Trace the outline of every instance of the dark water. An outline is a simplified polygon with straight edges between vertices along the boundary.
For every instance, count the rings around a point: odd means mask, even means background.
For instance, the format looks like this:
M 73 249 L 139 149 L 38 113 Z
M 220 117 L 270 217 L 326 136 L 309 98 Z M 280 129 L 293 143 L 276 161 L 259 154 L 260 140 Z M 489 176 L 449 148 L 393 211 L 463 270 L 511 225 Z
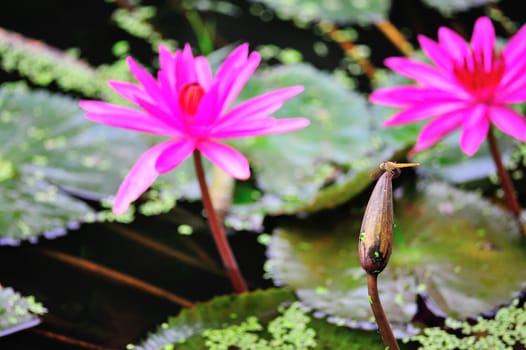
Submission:
M 0 349 L 48 348 L 46 344 L 53 344 L 52 349 L 79 349 L 83 347 L 51 341 L 42 333 L 49 332 L 109 348 L 122 348 L 130 342 L 136 342 L 168 317 L 177 314 L 181 307 L 165 299 L 122 283 L 115 279 L 111 280 L 96 272 L 89 272 L 77 266 L 73 266 L 46 254 L 52 251 L 69 255 L 110 268 L 149 283 L 193 302 L 206 301 L 215 296 L 232 293 L 229 282 L 225 277 L 208 269 L 194 266 L 154 250 L 136 241 L 118 234 L 114 229 L 124 227 L 119 224 L 89 224 L 52 241 L 41 240 L 37 245 L 24 244 L 19 247 L 0 247 L 1 284 L 14 287 L 20 293 L 33 295 L 49 309 L 49 313 L 43 317 L 43 323 L 35 329 L 0 338 Z M 190 236 L 183 236 L 177 233 L 177 227 L 181 222 L 173 221 L 173 215 L 171 220 L 162 217 L 138 219 L 136 223 L 126 226 L 127 230 L 192 256 L 204 254 L 221 266 L 210 235 L 206 229 L 198 229 Z M 231 242 L 237 258 L 251 289 L 270 286 L 270 282 L 262 279 L 264 256 L 264 247 L 256 241 L 257 234 L 246 232 L 231 236 Z M 187 211 L 177 210 L 179 214 L 194 215 Z M 200 251 L 193 250 L 193 246 L 200 246 Z

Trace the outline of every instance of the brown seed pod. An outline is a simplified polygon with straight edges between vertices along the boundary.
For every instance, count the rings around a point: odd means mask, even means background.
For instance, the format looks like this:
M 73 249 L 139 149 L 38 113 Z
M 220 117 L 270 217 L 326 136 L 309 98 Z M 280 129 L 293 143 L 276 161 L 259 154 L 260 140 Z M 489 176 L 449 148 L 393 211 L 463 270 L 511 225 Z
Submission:
M 405 163 L 383 162 L 378 168 L 380 176 L 373 190 L 366 208 L 362 222 L 359 238 L 359 255 L 362 268 L 369 274 L 379 274 L 386 266 L 390 257 L 392 249 L 394 218 L 393 220 L 392 178 L 399 176 L 401 172 L 400 168 L 420 165 L 417 163 Z

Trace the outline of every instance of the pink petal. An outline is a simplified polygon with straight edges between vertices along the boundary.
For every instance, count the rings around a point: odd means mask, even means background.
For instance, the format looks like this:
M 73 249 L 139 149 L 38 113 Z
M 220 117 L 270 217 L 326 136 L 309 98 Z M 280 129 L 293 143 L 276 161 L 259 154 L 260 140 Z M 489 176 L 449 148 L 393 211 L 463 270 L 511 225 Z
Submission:
M 235 178 L 243 180 L 250 178 L 250 170 L 248 160 L 243 155 L 233 148 L 223 144 L 208 140 L 203 140 L 197 144 L 198 150 L 213 163 L 226 172 Z
M 198 109 L 194 117 L 195 124 L 205 129 L 209 129 L 212 123 L 217 120 L 220 116 L 220 109 L 221 107 L 219 99 L 219 84 L 214 84 L 211 88 L 202 98 L 199 104 Z
M 523 25 L 517 33 L 510 39 L 505 47 L 502 52 L 502 53 L 505 58 L 507 65 L 511 66 L 515 65 L 518 61 L 524 61 L 524 56 L 526 52 L 526 25 Z
M 461 125 L 462 119 L 465 113 L 459 112 L 454 112 L 435 119 L 429 123 L 424 127 L 419 135 L 415 145 L 412 151 L 415 152 L 419 152 L 428 148 L 432 146 L 448 134 Z
M 526 101 L 526 71 L 524 74 L 524 78 L 517 80 L 508 88 L 502 88 L 497 91 L 495 98 L 496 103 L 504 104 L 521 103 Z
M 260 55 L 256 52 L 252 52 L 249 57 L 246 63 L 240 69 L 230 72 L 231 76 L 227 76 L 224 78 L 227 82 L 229 80 L 232 82 L 225 87 L 226 95 L 220 97 L 220 102 L 222 106 L 221 114 L 224 114 L 228 108 L 234 101 L 237 97 L 251 76 L 253 75 L 259 64 L 261 59 Z
M 242 123 L 221 129 L 213 130 L 210 134 L 211 137 L 219 139 L 225 139 L 269 135 L 283 133 L 298 130 L 306 127 L 310 124 L 310 120 L 305 118 L 295 118 L 279 119 L 268 117 L 264 118 L 259 118 L 248 122 Z
M 144 88 L 146 92 L 153 100 L 156 100 L 160 92 L 160 90 L 156 80 L 152 76 L 151 74 L 142 67 L 136 63 L 132 57 L 128 57 L 127 62 L 130 70 L 132 74 L 136 79 Z
M 512 109 L 507 107 L 501 106 L 490 106 L 488 112 L 491 120 L 495 125 L 498 128 L 505 133 L 523 142 L 526 142 L 526 118 L 516 112 Z
M 195 61 L 195 70 L 198 82 L 202 88 L 207 92 L 210 88 L 212 83 L 212 78 L 213 80 L 211 69 L 207 59 L 203 55 L 195 58 L 194 63 Z
M 469 156 L 475 154 L 486 137 L 489 129 L 490 123 L 487 114 L 488 108 L 483 105 L 477 105 L 466 111 L 466 116 L 463 122 L 462 133 L 460 139 L 460 147 L 465 154 Z
M 166 110 L 171 111 L 169 110 L 176 111 L 175 113 L 180 113 L 178 98 L 177 92 L 175 90 L 175 86 L 168 80 L 167 75 L 162 71 L 158 71 L 158 81 L 160 89 L 160 96 L 162 96 L 158 102 L 160 102 Z
M 168 89 L 162 90 L 155 79 L 151 75 L 151 74 L 138 64 L 131 57 L 127 57 L 127 61 L 130 69 L 135 78 L 139 81 L 144 88 L 146 94 L 136 96 L 134 102 L 140 104 L 142 108 L 141 102 L 149 102 L 150 104 L 154 103 L 159 107 L 156 109 L 163 109 L 165 113 L 170 114 L 171 107 L 173 104 L 173 97 Z
M 188 139 L 180 139 L 178 140 L 172 140 L 167 142 L 168 144 L 162 151 L 158 156 L 155 165 L 156 170 L 161 174 L 163 174 L 172 170 L 179 165 L 190 156 L 195 149 L 196 145 L 194 140 Z
M 143 99 L 137 96 L 136 101 L 139 106 L 152 116 L 162 121 L 167 125 L 170 125 L 170 129 L 176 130 L 178 134 L 186 132 L 186 127 L 183 122 L 181 115 L 179 111 L 173 112 L 169 110 L 164 106 L 156 100 L 157 101 L 152 101 L 148 99 Z M 165 135 L 172 135 L 169 133 L 165 133 Z
M 488 17 L 481 17 L 477 19 L 475 24 L 472 36 L 471 43 L 474 54 L 483 59 L 484 69 L 486 72 L 490 72 L 492 68 L 493 58 L 494 53 L 495 35 L 495 31 L 493 25 L 491 21 Z
M 197 81 L 195 70 L 195 66 L 194 59 L 191 48 L 189 44 L 185 44 L 184 50 L 176 52 L 175 62 L 176 66 L 176 91 L 179 92 L 183 86 Z
M 506 70 L 500 84 L 499 88 L 502 89 L 508 90 L 509 85 L 515 85 L 518 80 L 524 81 L 526 78 L 526 61 L 524 58 L 526 55 L 526 25 L 523 25 L 519 31 L 509 40 L 502 53 L 506 66 Z M 503 92 L 505 95 L 507 92 Z
M 376 90 L 368 96 L 371 102 L 394 107 L 408 107 L 417 104 L 432 102 L 453 102 L 459 100 L 458 96 L 449 92 L 435 89 L 416 86 L 400 86 L 396 87 L 389 87 Z
M 451 71 L 453 67 L 453 63 L 450 56 L 443 49 L 440 45 L 434 41 L 423 35 L 418 35 L 418 40 L 422 49 L 429 58 L 439 67 L 446 71 Z
M 164 149 L 170 145 L 170 142 L 164 142 L 153 147 L 143 153 L 121 184 L 114 201 L 113 208 L 113 212 L 117 215 L 124 213 L 128 208 L 130 204 L 138 198 L 146 191 L 159 175 L 155 167 L 155 164 L 159 155 Z
M 247 60 L 249 44 L 245 43 L 240 45 L 230 53 L 230 55 L 226 58 L 218 69 L 216 75 L 216 80 L 220 80 L 223 79 L 225 75 L 228 75 L 230 71 L 239 69 L 239 67 L 243 66 Z
M 526 81 L 526 60 L 521 61 L 517 61 L 515 65 L 506 65 L 506 69 L 502 78 L 496 91 L 497 95 L 501 96 L 499 100 L 506 101 L 506 95 L 515 93 L 517 89 L 522 89 Z M 524 54 L 526 55 L 526 51 Z M 506 62 L 506 58 L 504 58 Z
M 223 128 L 248 120 L 255 119 L 262 117 L 267 117 L 279 109 L 285 101 L 289 99 L 303 91 L 303 86 L 293 86 L 273 91 L 258 96 L 245 101 L 235 107 L 224 116 L 218 120 L 218 127 Z
M 134 84 L 122 81 L 109 80 L 107 83 L 112 89 L 124 98 L 133 103 L 137 105 L 136 98 L 137 96 L 141 96 L 146 97 L 146 94 L 142 88 Z
M 105 102 L 81 100 L 79 106 L 86 111 L 86 118 L 92 121 L 116 127 L 143 132 L 148 133 L 166 135 L 179 135 L 179 132 L 169 125 L 158 119 L 154 118 L 150 115 L 140 111 L 130 108 L 111 104 Z
M 432 87 L 443 90 L 449 91 L 463 95 L 466 95 L 463 89 L 457 85 L 436 68 L 427 64 L 417 61 L 413 59 L 396 57 L 386 58 L 384 63 L 387 67 L 400 74 L 410 78 L 427 87 Z
M 441 116 L 455 111 L 456 110 L 460 110 L 465 108 L 465 103 L 461 102 L 434 102 L 430 103 L 423 103 L 415 105 L 405 110 L 400 111 L 391 118 L 385 121 L 383 125 L 387 127 L 419 121 L 434 116 L 440 117 Z
M 175 85 L 175 80 L 176 76 L 175 71 L 175 57 L 167 47 L 161 44 L 159 47 L 159 59 L 160 69 L 158 73 L 158 77 L 160 82 L 162 82 L 162 88 L 167 90 L 171 92 L 171 94 L 175 94 L 176 90 Z
M 440 27 L 438 31 L 439 43 L 443 50 L 449 54 L 454 62 L 459 65 L 463 65 L 466 58 L 471 58 L 471 49 L 464 39 L 459 35 L 450 29 L 446 27 Z

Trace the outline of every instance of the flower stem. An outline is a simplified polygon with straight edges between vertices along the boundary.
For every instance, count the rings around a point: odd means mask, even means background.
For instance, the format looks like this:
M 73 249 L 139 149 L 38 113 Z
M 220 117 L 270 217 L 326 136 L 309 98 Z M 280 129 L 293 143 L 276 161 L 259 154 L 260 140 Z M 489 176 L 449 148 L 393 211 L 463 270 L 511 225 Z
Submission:
M 490 150 L 496 166 L 501 186 L 504 192 L 506 201 L 509 209 L 514 216 L 519 225 L 522 234 L 526 239 L 526 226 L 521 219 L 521 208 L 516 196 L 514 187 L 509 175 L 503 164 L 501 154 L 493 131 L 493 127 L 490 127 L 488 134 L 488 139 Z
M 241 294 L 239 293 L 249 292 L 245 281 L 239 269 L 227 239 L 222 225 L 219 220 L 216 212 L 213 206 L 206 181 L 203 168 L 200 152 L 196 150 L 193 155 L 196 173 L 202 195 L 202 199 L 211 232 L 227 273 L 231 281 L 233 287 L 236 293 Z
M 392 24 L 389 20 L 385 19 L 381 19 L 374 23 L 377 28 L 383 33 L 400 52 L 409 57 L 413 54 L 414 50 L 411 44 L 405 37 L 398 29 L 397 27 Z
M 400 350 L 400 349 L 384 311 L 379 297 L 377 283 L 377 274 L 367 274 L 367 279 L 369 299 L 373 313 L 375 317 L 381 336 L 387 349 L 392 350 Z

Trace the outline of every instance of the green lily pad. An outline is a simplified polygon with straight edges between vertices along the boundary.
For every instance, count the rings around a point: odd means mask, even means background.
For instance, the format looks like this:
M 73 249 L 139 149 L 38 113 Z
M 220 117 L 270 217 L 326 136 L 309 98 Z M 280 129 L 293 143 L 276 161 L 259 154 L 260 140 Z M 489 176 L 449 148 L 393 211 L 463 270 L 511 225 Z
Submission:
M 489 176 L 496 174 L 496 167 L 488 146 L 488 142 L 484 142 L 476 154 L 470 157 L 464 154 L 459 147 L 460 130 L 449 135 L 433 147 L 417 154 L 411 159 L 417 162 L 419 162 L 423 165 L 417 171 L 454 184 L 462 184 L 487 180 Z M 515 140 L 508 136 L 498 133 L 497 139 L 502 155 L 504 164 L 511 164 L 511 156 L 516 144 Z
M 422 0 L 425 4 L 436 9 L 445 16 L 450 17 L 456 13 L 466 11 L 473 7 L 477 7 L 485 5 L 491 1 L 487 0 Z
M 42 91 L 32 91 L 20 86 L 0 89 L 0 138 L 2 142 L 0 149 L 0 187 L 2 194 L 0 205 L 0 244 L 16 244 L 19 240 L 28 239 L 33 240 L 42 233 L 51 238 L 65 233 L 65 228 L 75 228 L 79 222 L 96 216 L 95 211 L 83 202 L 67 194 L 63 189 L 79 189 L 100 198 L 115 192 L 126 171 L 135 161 L 135 157 L 147 146 L 132 133 L 115 130 L 94 124 L 84 119 L 76 100 Z
M 262 0 L 261 2 L 274 10 L 280 17 L 288 19 L 292 18 L 301 22 L 308 22 L 324 20 L 341 23 L 357 23 L 363 25 L 371 24 L 375 19 L 387 17 L 391 5 L 391 1 L 385 0 L 372 0 L 368 1 L 360 0 L 331 0 L 327 1 L 307 0 L 288 0 L 284 1 L 276 0 Z
M 7 72 L 15 72 L 38 86 L 47 87 L 53 83 L 65 91 L 74 91 L 95 98 L 103 97 L 110 101 L 118 101 L 122 102 L 122 98 L 107 87 L 106 79 L 117 79 L 129 81 L 133 78 L 123 57 L 110 64 L 104 64 L 94 68 L 85 61 L 79 58 L 79 53 L 77 49 L 69 49 L 64 51 L 31 38 L 27 38 L 20 34 L 0 28 L 0 68 Z M 154 35 L 149 38 L 155 41 Z
M 2 287 L 0 284 L 0 337 L 25 329 L 38 325 L 40 322 L 38 316 L 45 314 L 47 310 L 31 296 L 27 297 L 22 296 L 9 287 Z
M 416 300 L 417 293 L 425 291 L 449 317 L 463 318 L 479 314 L 507 301 L 522 288 L 526 275 L 526 257 L 520 235 L 511 215 L 492 205 L 476 194 L 457 190 L 440 183 L 419 184 L 417 190 L 405 189 L 395 202 L 395 232 L 393 253 L 386 269 L 379 276 L 380 296 L 389 319 L 397 328 L 400 334 L 412 330 L 406 327 L 417 311 Z M 294 289 L 302 302 L 325 315 L 335 316 L 361 323 L 371 321 L 372 315 L 367 296 L 366 276 L 360 265 L 357 252 L 358 237 L 363 208 L 344 218 L 332 218 L 320 225 L 308 221 L 300 226 L 276 229 L 268 249 L 268 267 L 275 282 L 279 285 L 284 284 Z
M 160 326 L 157 332 L 151 335 L 139 345 L 128 345 L 128 349 L 138 350 L 179 349 L 207 349 L 206 340 L 215 339 L 219 336 L 219 340 L 224 343 L 227 336 L 231 338 L 238 333 L 237 337 L 254 341 L 254 349 L 278 349 L 283 347 L 269 346 L 267 342 L 268 333 L 259 335 L 257 331 L 271 322 L 276 321 L 283 307 L 289 305 L 295 301 L 294 293 L 286 289 L 271 289 L 267 290 L 259 290 L 245 294 L 218 297 L 208 302 L 196 304 L 194 308 L 184 310 L 176 317 L 171 318 Z M 359 330 L 354 330 L 328 323 L 322 320 L 311 318 L 300 309 L 293 318 L 297 321 L 305 322 L 307 328 L 299 332 L 308 332 L 304 336 L 312 337 L 314 330 L 316 347 L 302 347 L 302 349 L 324 349 L 347 350 L 368 348 L 383 350 L 384 346 L 378 334 Z M 290 322 L 285 320 L 284 327 L 291 327 Z M 262 327 L 254 327 L 255 322 Z M 221 333 L 220 329 L 228 329 Z M 217 333 L 214 338 L 211 333 Z M 276 332 L 270 331 L 275 336 Z M 259 347 L 255 346 L 257 342 Z

